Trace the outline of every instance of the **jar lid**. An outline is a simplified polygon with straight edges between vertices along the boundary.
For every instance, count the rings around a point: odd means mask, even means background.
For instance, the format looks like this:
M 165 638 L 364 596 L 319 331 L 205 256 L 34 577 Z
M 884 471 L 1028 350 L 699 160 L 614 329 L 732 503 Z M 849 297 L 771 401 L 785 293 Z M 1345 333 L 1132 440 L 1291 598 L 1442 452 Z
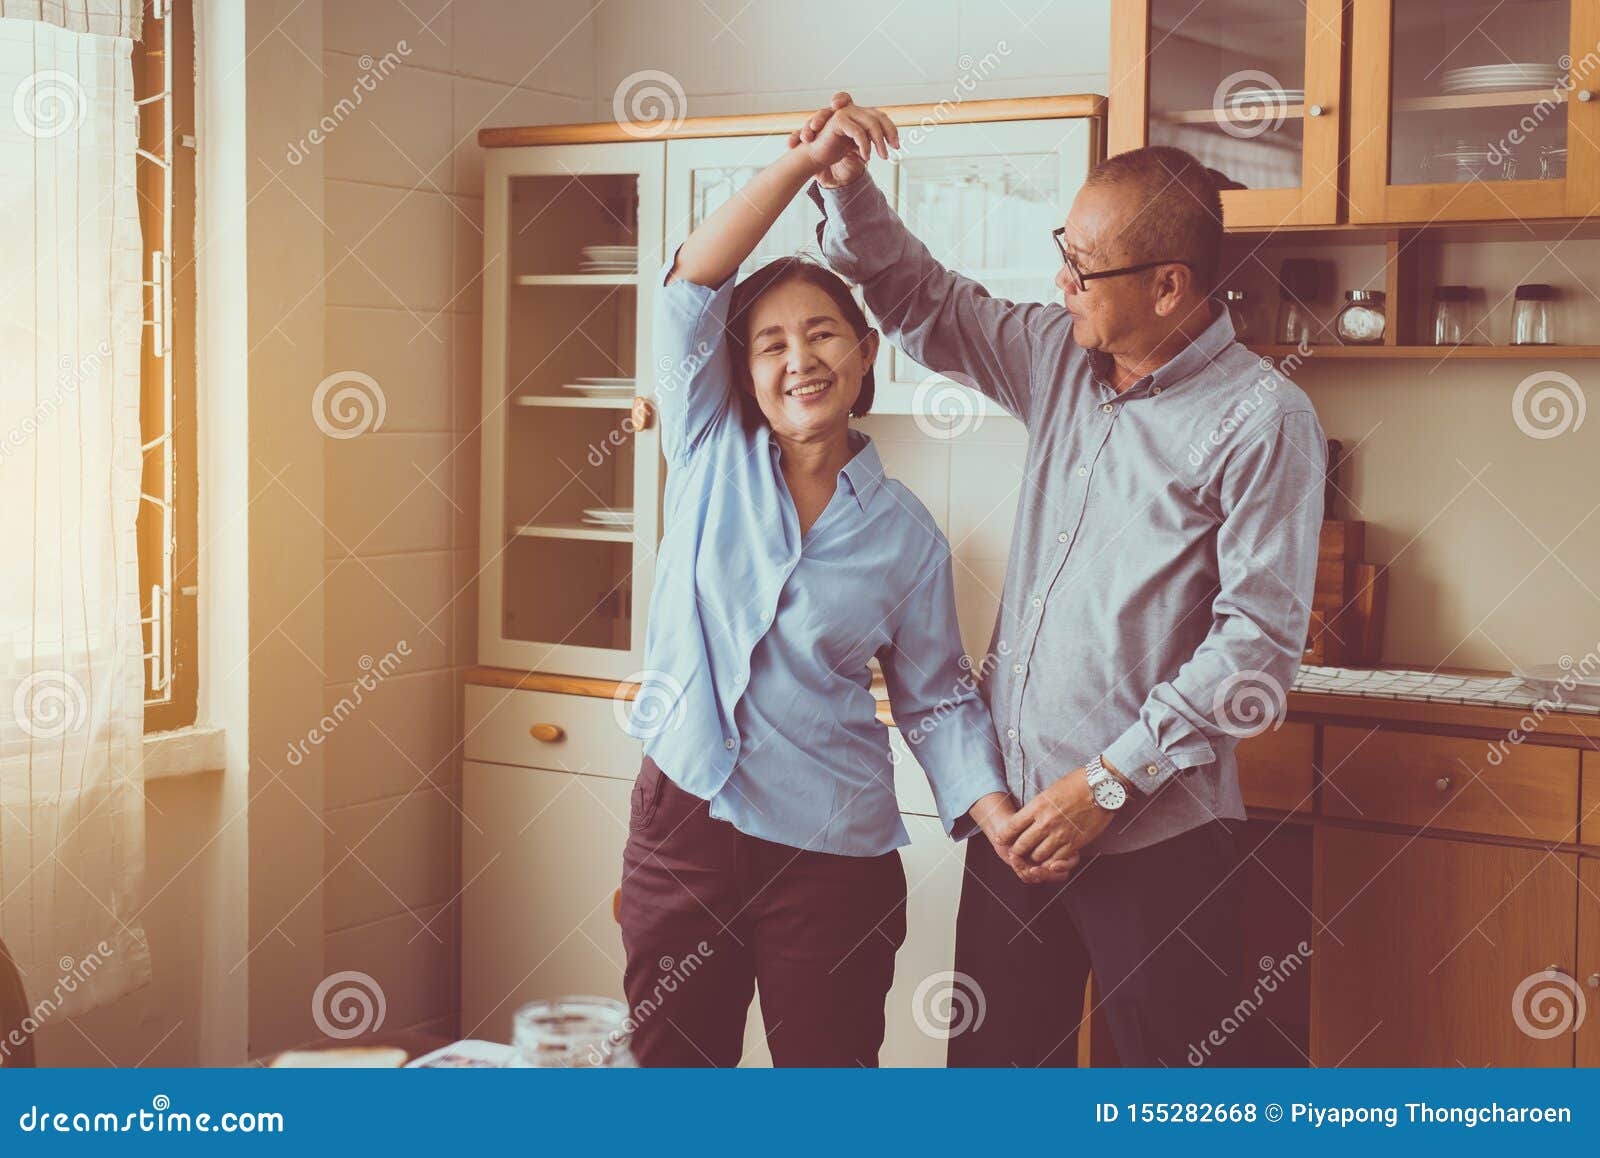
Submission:
M 1242 290 L 1232 289 L 1224 290 L 1223 296 L 1225 301 L 1242 301 L 1246 299 L 1246 292 Z
M 1515 300 L 1525 300 L 1548 301 L 1555 300 L 1557 293 L 1555 286 L 1542 283 L 1525 283 L 1516 287 L 1515 294 Z
M 1347 291 L 1345 296 L 1351 303 L 1371 303 L 1380 304 L 1384 302 L 1386 296 L 1385 291 L 1366 289 Z
M 1467 301 L 1470 297 L 1470 287 L 1463 284 L 1443 284 L 1435 287 L 1433 293 L 1434 299 L 1440 301 Z

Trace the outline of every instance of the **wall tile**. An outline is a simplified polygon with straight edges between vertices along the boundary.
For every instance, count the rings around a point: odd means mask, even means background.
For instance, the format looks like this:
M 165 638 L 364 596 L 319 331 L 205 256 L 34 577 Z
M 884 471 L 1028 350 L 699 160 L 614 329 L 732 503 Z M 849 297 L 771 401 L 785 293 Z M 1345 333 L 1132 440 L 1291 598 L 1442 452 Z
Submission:
M 365 306 L 405 309 L 419 326 L 431 321 L 431 314 L 446 307 L 450 296 L 452 215 L 447 199 L 440 194 L 399 190 L 344 181 L 328 181 L 326 189 L 327 224 L 332 233 L 325 244 L 328 271 L 327 301 L 330 306 Z
M 325 928 L 331 932 L 387 917 L 402 911 L 448 901 L 458 889 L 459 868 L 453 857 L 454 840 L 451 834 L 459 816 L 452 802 L 429 788 L 398 800 L 384 800 L 328 811 L 329 830 L 325 842 L 325 864 L 329 874 L 324 889 Z
M 363 655 L 378 656 L 390 651 L 403 638 L 414 652 L 406 670 L 438 669 L 449 664 L 450 553 L 444 550 L 428 553 L 330 561 L 325 589 L 325 671 L 351 671 Z
M 332 440 L 326 454 L 325 516 L 328 523 L 327 549 L 330 559 L 352 552 L 365 556 L 445 548 L 450 545 L 456 511 L 452 499 L 455 435 L 448 433 L 428 434 L 368 433 L 356 438 Z
M 455 419 L 452 397 L 453 360 L 451 346 L 455 329 L 450 314 L 413 315 L 398 309 L 331 307 L 325 311 L 325 362 L 329 376 L 348 370 L 368 375 L 377 382 L 383 407 L 382 424 L 372 429 L 378 433 L 449 431 Z M 347 431 L 360 411 L 353 411 L 350 419 L 341 419 L 337 412 L 327 416 L 331 427 Z M 324 408 L 337 397 L 337 387 L 331 387 Z M 364 385 L 353 381 L 349 385 L 370 393 Z
M 384 72 L 368 58 L 327 52 L 323 53 L 325 119 L 323 148 L 326 178 L 441 190 L 449 184 L 452 148 L 451 77 L 403 65 Z

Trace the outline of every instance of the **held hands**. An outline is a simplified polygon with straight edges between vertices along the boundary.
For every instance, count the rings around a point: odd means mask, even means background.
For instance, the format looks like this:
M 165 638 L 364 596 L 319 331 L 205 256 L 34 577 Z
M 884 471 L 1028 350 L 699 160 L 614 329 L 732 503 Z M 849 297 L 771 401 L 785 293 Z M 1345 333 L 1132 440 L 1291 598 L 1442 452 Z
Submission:
M 1032 884 L 1065 882 L 1078 864 L 1080 858 L 1074 850 L 1066 849 L 1054 856 L 1037 862 L 1016 853 L 1013 842 L 1016 834 L 1026 830 L 1031 822 L 1024 823 L 1019 820 L 1027 810 L 1019 810 L 1009 793 L 995 792 L 980 798 L 968 812 L 983 832 L 1000 858 L 1007 863 L 1021 880 Z
M 876 109 L 855 105 L 849 94 L 842 92 L 835 95 L 829 107 L 819 110 L 788 138 L 788 148 L 805 148 L 816 166 L 818 182 L 825 187 L 836 188 L 851 183 L 862 175 L 873 152 L 887 160 L 889 147 L 899 148 L 898 130 L 888 116 Z

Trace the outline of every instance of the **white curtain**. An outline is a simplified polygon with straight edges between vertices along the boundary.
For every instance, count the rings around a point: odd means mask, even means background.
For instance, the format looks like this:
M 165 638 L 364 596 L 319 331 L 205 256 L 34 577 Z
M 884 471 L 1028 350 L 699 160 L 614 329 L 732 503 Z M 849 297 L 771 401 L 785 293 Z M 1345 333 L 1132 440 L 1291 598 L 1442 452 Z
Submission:
M 83 1013 L 150 981 L 149 951 L 139 915 L 144 893 L 143 676 L 135 527 L 142 473 L 139 404 L 142 251 L 135 182 L 136 125 L 129 35 L 137 31 L 138 0 L 0 2 L 0 245 L 0 939 L 17 965 L 39 1025 Z

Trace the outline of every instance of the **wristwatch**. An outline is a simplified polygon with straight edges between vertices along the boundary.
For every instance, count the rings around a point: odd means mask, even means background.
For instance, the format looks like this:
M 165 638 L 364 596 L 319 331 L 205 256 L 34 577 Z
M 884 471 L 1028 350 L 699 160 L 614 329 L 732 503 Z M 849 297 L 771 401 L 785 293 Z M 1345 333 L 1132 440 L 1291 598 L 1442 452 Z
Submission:
M 1122 807 L 1127 801 L 1127 791 L 1123 784 L 1104 764 L 1100 755 L 1096 755 L 1085 764 L 1087 783 L 1097 804 L 1108 811 L 1114 812 Z

